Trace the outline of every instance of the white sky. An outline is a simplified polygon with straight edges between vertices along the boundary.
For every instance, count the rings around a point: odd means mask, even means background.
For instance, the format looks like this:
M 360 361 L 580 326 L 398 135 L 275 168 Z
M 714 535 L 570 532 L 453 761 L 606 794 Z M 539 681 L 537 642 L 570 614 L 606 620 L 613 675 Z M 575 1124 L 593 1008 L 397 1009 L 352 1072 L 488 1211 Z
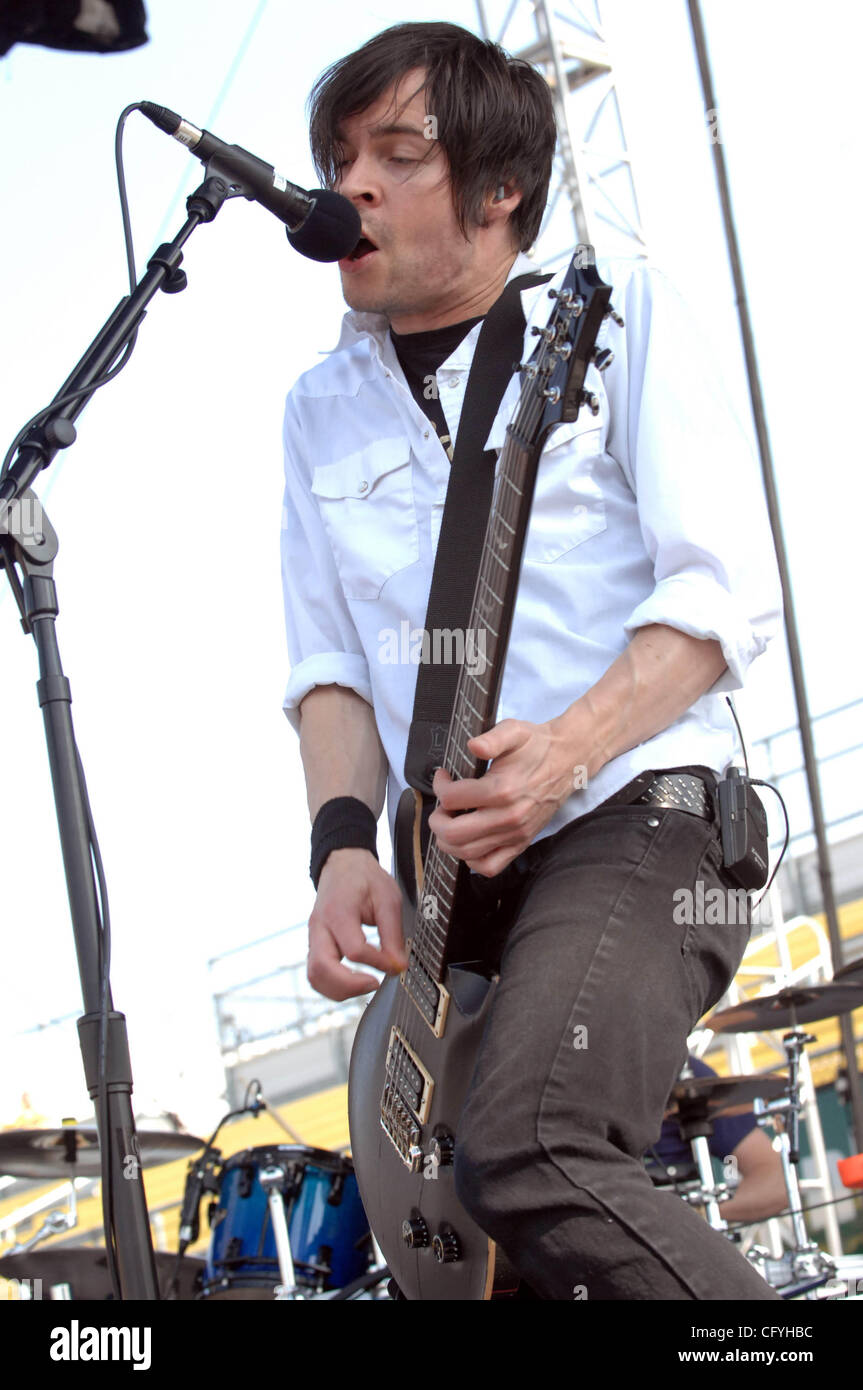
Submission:
M 206 965 L 209 956 L 304 919 L 314 899 L 308 876 L 308 825 L 297 743 L 279 707 L 287 670 L 278 564 L 281 491 L 280 425 L 284 393 L 299 372 L 336 339 L 342 308 L 337 271 L 293 254 L 277 220 L 239 200 L 191 237 L 185 258 L 189 289 L 152 303 L 130 366 L 79 417 L 79 443 L 36 483 L 58 533 L 59 639 L 107 872 L 113 923 L 115 1004 L 128 1014 L 137 1102 L 157 1099 L 202 1129 L 218 1111 L 220 1074 Z M 861 486 L 854 417 L 861 285 L 843 271 L 856 245 L 861 136 L 855 98 L 861 10 L 843 0 L 812 7 L 797 0 L 709 0 L 704 9 L 768 411 L 812 708 L 816 714 L 862 694 L 855 630 Z M 26 418 L 47 403 L 127 286 L 112 154 L 115 119 L 130 100 L 153 99 L 272 162 L 300 184 L 313 184 L 303 108 L 310 85 L 324 67 L 390 23 L 414 18 L 476 23 L 471 5 L 381 3 L 367 9 L 327 0 L 302 8 L 283 0 L 148 0 L 150 44 L 127 55 L 102 58 L 18 46 L 0 65 L 3 327 L 0 367 L 0 439 L 3 449 Z M 0 1020 L 6 1069 L 0 1088 L 0 1121 L 14 1117 L 23 1088 L 48 1113 L 86 1112 L 74 1034 L 23 1040 L 20 1031 L 80 1007 L 80 993 L 40 713 L 35 699 L 36 659 L 4 582 L 0 595 L 4 793 L 0 801 L 4 983 Z M 683 289 L 713 338 L 743 415 L 749 412 L 698 81 L 684 0 L 618 0 L 606 4 L 650 251 Z M 200 180 L 201 165 L 138 115 L 127 124 L 126 162 L 139 274 L 154 246 L 182 225 L 182 197 Z M 781 645 L 756 667 L 744 707 L 750 740 L 795 721 Z M 848 784 L 841 784 L 827 810 L 846 809 Z

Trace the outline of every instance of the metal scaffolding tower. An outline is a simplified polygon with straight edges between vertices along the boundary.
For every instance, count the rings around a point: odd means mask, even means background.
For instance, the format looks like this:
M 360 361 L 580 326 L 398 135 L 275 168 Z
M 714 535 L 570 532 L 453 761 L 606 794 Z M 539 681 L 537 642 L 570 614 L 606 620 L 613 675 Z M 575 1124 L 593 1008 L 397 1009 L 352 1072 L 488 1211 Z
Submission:
M 630 155 L 627 148 L 611 57 L 601 18 L 599 0 L 561 0 L 553 7 L 545 0 L 477 0 L 480 36 L 492 40 L 542 71 L 553 95 L 558 129 L 558 145 L 547 207 L 536 250 L 537 259 L 551 270 L 569 260 L 576 242 L 592 244 L 600 256 L 645 256 L 647 252 L 641 224 Z

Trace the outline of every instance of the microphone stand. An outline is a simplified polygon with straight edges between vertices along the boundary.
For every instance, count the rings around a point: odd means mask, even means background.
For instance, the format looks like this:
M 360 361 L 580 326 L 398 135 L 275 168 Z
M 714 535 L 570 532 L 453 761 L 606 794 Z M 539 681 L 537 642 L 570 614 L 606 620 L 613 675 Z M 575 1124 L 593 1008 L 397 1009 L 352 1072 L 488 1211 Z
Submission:
M 0 482 L 0 568 L 5 568 L 26 632 L 33 636 L 39 659 L 38 699 L 42 710 L 85 1013 L 77 1022 L 85 1076 L 92 1100 L 103 1092 L 100 1030 L 107 1005 L 104 1074 L 104 1102 L 95 1104 L 104 1189 L 109 1195 L 110 1227 L 105 1230 L 106 1248 L 116 1235 L 117 1274 L 122 1299 L 157 1300 L 159 1295 L 138 1143 L 131 1106 L 132 1075 L 124 1015 L 114 1010 L 109 987 L 103 996 L 103 930 L 94 877 L 93 835 L 84 778 L 76 747 L 71 714 L 71 687 L 62 669 L 55 628 L 58 606 L 52 566 L 58 547 L 57 535 L 28 485 L 77 436 L 72 421 L 81 413 L 105 374 L 135 334 L 157 289 L 171 294 L 186 288 L 181 249 L 199 223 L 211 221 L 227 198 L 245 194 L 241 185 L 216 175 L 207 164 L 205 181 L 187 200 L 188 218 L 173 241 L 159 246 L 133 293 L 121 300 L 56 396 L 41 422 L 25 435 L 15 462 Z M 36 527 L 23 525 L 24 514 L 37 517 Z M 15 564 L 24 576 L 22 587 Z

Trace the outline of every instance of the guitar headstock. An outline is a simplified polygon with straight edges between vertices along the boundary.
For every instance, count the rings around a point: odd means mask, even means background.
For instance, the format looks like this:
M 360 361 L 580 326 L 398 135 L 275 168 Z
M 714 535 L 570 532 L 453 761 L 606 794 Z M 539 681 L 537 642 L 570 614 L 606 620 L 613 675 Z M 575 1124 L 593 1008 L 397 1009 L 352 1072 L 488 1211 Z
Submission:
M 609 349 L 596 350 L 596 340 L 604 318 L 611 316 L 619 323 L 623 322 L 610 305 L 611 287 L 598 276 L 591 247 L 578 246 L 560 288 L 547 291 L 554 304 L 545 328 L 534 327 L 532 331 L 540 340 L 529 362 L 519 368 L 522 374 L 522 394 L 513 428 L 522 443 L 529 447 L 540 445 L 554 425 L 574 421 L 584 406 L 597 415 L 599 408 L 598 398 L 583 388 L 588 367 L 593 361 L 601 372 L 613 359 Z

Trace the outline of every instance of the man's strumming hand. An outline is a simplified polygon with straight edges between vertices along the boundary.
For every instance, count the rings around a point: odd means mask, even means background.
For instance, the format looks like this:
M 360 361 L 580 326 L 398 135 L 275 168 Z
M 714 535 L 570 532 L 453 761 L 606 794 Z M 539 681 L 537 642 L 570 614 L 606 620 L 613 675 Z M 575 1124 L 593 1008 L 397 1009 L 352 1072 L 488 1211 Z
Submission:
M 399 973 L 407 965 L 401 923 L 402 907 L 401 894 L 392 876 L 382 868 L 372 853 L 364 849 L 345 848 L 332 851 L 327 858 L 320 875 L 315 905 L 309 919 L 308 980 L 316 991 L 333 1000 L 341 1001 L 375 989 L 379 983 L 374 976 L 358 972 L 341 963 L 343 959 L 391 973 Z M 380 948 L 366 939 L 362 924 L 377 926 Z

